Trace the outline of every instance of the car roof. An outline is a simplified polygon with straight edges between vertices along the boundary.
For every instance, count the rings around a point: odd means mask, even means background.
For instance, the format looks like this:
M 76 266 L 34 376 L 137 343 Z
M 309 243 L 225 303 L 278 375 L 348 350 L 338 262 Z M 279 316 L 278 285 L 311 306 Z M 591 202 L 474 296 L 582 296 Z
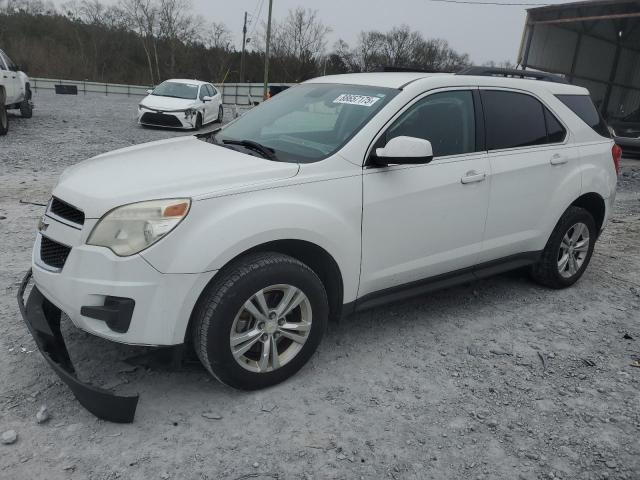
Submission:
M 588 90 L 574 85 L 540 80 L 493 76 L 457 75 L 450 73 L 395 72 L 376 72 L 374 73 L 361 73 L 330 75 L 309 80 L 304 83 L 328 83 L 369 86 L 401 89 L 412 86 L 419 86 L 423 89 L 432 88 L 441 88 L 461 86 L 496 87 L 519 89 L 534 92 L 541 90 L 545 90 L 555 94 L 571 94 L 588 95 Z
M 304 83 L 330 83 L 356 85 L 379 87 L 394 88 L 398 89 L 409 83 L 419 79 L 438 76 L 453 76 L 449 73 L 432 73 L 410 72 L 372 72 L 368 73 L 358 73 L 330 75 L 319 77 L 309 80 Z
M 168 79 L 164 82 L 169 82 L 182 83 L 196 85 L 201 85 L 211 83 L 192 79 Z

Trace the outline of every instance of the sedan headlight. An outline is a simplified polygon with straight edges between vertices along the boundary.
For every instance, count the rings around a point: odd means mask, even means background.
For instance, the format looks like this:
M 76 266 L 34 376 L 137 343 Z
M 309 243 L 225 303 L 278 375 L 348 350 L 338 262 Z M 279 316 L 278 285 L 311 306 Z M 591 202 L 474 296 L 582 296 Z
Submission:
M 86 244 L 107 247 L 120 256 L 128 256 L 138 253 L 156 242 L 173 230 L 186 216 L 190 208 L 191 200 L 185 198 L 181 199 L 169 199 L 148 201 L 130 204 L 115 208 L 103 216 L 96 225 L 90 235 Z
M 191 108 L 185 110 L 185 118 L 189 119 L 190 118 L 196 114 L 196 110 Z

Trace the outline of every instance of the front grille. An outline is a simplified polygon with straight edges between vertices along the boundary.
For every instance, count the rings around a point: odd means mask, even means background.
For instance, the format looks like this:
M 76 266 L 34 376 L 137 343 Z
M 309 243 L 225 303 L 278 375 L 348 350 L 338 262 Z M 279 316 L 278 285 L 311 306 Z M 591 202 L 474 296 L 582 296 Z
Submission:
M 180 121 L 175 115 L 168 115 L 160 113 L 145 112 L 141 118 L 141 122 L 147 124 L 163 126 L 172 127 L 183 127 Z
M 80 225 L 84 224 L 85 217 L 83 212 L 69 204 L 57 198 L 53 197 L 51 202 L 50 211 L 56 215 L 70 222 Z
M 62 269 L 72 248 L 49 239 L 48 237 L 43 236 L 41 237 L 40 252 L 40 259 L 46 264 L 57 269 Z

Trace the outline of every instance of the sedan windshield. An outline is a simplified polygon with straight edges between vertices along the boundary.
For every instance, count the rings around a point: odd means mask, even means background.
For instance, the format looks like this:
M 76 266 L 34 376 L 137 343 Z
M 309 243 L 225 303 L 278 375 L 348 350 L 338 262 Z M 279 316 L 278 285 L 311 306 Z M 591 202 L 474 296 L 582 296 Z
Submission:
M 307 163 L 324 159 L 338 150 L 352 137 L 392 98 L 400 91 L 394 89 L 354 85 L 332 84 L 302 84 L 281 93 L 248 112 L 224 128 L 215 137 L 216 143 L 251 141 L 271 150 L 279 161 Z
M 154 89 L 151 95 L 187 99 L 197 99 L 198 86 L 193 84 L 180 83 L 176 82 L 164 82 Z

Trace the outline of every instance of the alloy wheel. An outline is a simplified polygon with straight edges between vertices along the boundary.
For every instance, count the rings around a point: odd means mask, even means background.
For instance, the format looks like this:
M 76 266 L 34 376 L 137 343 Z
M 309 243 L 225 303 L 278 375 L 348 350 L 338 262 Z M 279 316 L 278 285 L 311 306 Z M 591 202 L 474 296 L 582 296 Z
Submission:
M 312 316 L 312 308 L 309 300 L 302 290 L 291 285 L 277 284 L 259 290 L 246 301 L 237 313 L 232 325 L 230 335 L 230 346 L 233 357 L 244 368 L 257 374 L 277 370 L 291 361 L 301 350 L 308 338 L 311 330 Z
M 558 271 L 563 278 L 570 278 L 576 274 L 582 266 L 588 254 L 590 242 L 588 226 L 583 223 L 579 222 L 570 227 L 563 237 L 559 248 L 557 264 Z

